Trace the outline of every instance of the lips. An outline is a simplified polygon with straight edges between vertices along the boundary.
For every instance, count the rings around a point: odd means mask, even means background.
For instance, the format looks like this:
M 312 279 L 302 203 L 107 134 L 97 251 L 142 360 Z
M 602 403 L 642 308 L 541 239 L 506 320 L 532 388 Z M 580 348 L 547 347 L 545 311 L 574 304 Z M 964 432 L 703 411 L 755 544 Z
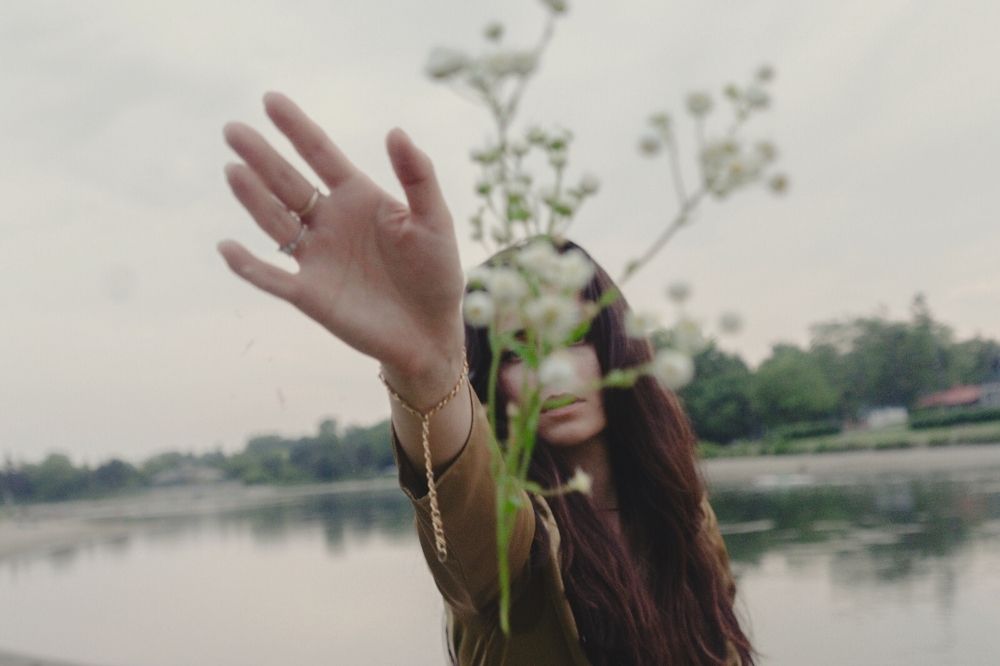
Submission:
M 567 398 L 573 398 L 573 401 L 556 408 L 543 408 L 541 413 L 560 410 L 582 401 L 579 397 L 568 393 L 563 393 L 555 396 L 551 396 L 543 401 L 543 403 L 551 401 L 560 400 Z

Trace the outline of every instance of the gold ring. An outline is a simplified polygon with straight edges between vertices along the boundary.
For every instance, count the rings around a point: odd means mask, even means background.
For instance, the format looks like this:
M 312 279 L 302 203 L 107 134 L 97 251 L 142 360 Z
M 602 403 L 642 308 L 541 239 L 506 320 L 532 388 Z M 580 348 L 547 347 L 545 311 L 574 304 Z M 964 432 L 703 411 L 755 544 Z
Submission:
M 318 188 L 313 188 L 313 191 L 307 203 L 300 209 L 291 211 L 295 215 L 299 218 L 303 218 L 313 210 L 319 199 L 320 195 Z

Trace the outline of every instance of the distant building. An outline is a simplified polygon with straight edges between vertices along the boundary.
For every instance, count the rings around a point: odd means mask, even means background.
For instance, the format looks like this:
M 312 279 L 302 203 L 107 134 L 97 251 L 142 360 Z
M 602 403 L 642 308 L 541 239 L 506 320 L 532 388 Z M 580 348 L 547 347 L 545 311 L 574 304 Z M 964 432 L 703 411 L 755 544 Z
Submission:
M 982 387 L 977 385 L 964 385 L 957 386 L 922 397 L 917 404 L 918 408 L 951 408 L 976 406 L 980 401 L 982 393 Z
M 885 406 L 872 409 L 866 412 L 862 419 L 862 427 L 868 429 L 878 429 L 901 425 L 906 425 L 908 422 L 908 411 L 905 407 L 897 406 Z
M 922 397 L 918 402 L 917 406 L 922 409 L 931 408 L 995 407 L 1000 407 L 1000 381 L 976 385 L 957 386 Z

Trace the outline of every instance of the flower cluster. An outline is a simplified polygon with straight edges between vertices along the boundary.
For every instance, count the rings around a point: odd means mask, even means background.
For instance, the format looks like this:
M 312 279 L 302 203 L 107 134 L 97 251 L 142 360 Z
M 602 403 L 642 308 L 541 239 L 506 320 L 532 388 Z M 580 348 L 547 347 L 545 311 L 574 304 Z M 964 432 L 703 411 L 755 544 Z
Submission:
M 768 109 L 771 103 L 771 96 L 766 87 L 774 78 L 774 70 L 769 65 L 758 68 L 752 83 L 742 87 L 730 83 L 723 88 L 723 96 L 732 104 L 734 120 L 726 132 L 711 138 L 705 138 L 705 124 L 715 108 L 715 101 L 710 93 L 702 91 L 689 93 L 685 106 L 696 124 L 697 155 L 703 189 L 720 200 L 737 189 L 762 179 L 766 171 L 777 159 L 777 150 L 772 142 L 759 141 L 749 147 L 738 135 L 740 128 L 754 114 Z M 677 151 L 677 143 L 671 118 L 666 112 L 657 112 L 649 118 L 649 130 L 639 138 L 639 152 L 646 156 L 656 156 L 665 147 L 672 151 Z M 770 176 L 769 185 L 774 193 L 783 193 L 787 187 L 787 177 L 779 174 Z M 676 153 L 672 153 L 674 171 L 680 169 Z M 679 185 L 683 181 L 679 174 L 675 174 L 675 184 Z M 678 192 L 681 199 L 685 199 L 685 192 Z
M 564 235 L 584 200 L 597 192 L 600 184 L 595 175 L 583 174 L 575 185 L 567 182 L 566 168 L 572 133 L 563 128 L 546 129 L 531 126 L 518 138 L 511 137 L 511 126 L 525 85 L 538 68 L 542 52 L 553 34 L 555 19 L 567 11 L 566 0 L 541 0 L 547 11 L 547 22 L 539 43 L 532 49 L 511 49 L 501 44 L 505 31 L 503 25 L 495 21 L 487 24 L 482 33 L 488 45 L 485 53 L 475 56 L 454 49 L 439 47 L 431 52 L 424 71 L 433 79 L 451 84 L 459 92 L 484 105 L 494 118 L 498 134 L 488 145 L 471 151 L 471 159 L 481 170 L 474 187 L 481 204 L 470 220 L 473 239 L 492 251 L 539 234 Z M 547 167 L 552 178 L 536 178 L 531 165 Z
M 505 27 L 494 20 L 482 29 L 487 48 L 479 56 L 444 47 L 430 52 L 425 73 L 487 108 L 495 124 L 495 136 L 469 154 L 478 172 L 474 187 L 479 205 L 470 219 L 473 239 L 491 252 L 507 247 L 491 265 L 470 270 L 462 314 L 471 327 L 487 329 L 492 358 L 487 385 L 490 420 L 494 426 L 500 359 L 513 355 L 527 366 L 536 383 L 524 387 L 517 405 L 507 405 L 507 441 L 494 448 L 505 464 L 497 465 L 497 550 L 499 577 L 499 614 L 502 631 L 509 632 L 510 585 L 507 548 L 524 489 L 542 495 L 591 490 L 591 479 L 582 471 L 555 489 L 542 488 L 527 478 L 540 413 L 559 404 L 542 405 L 540 396 L 573 393 L 579 384 L 573 357 L 566 348 L 586 336 L 593 318 L 616 298 L 618 292 L 603 294 L 597 303 L 582 301 L 579 295 L 596 271 L 587 256 L 574 248 L 561 253 L 552 242 L 560 242 L 584 202 L 601 188 L 597 177 L 587 174 L 571 179 L 567 172 L 573 133 L 564 128 L 531 126 L 518 133 L 512 127 L 525 86 L 538 71 L 542 55 L 554 31 L 555 21 L 567 12 L 567 0 L 541 0 L 547 19 L 540 39 L 532 49 L 505 47 Z M 637 147 L 645 157 L 667 154 L 678 207 L 674 216 L 640 256 L 627 262 L 619 286 L 650 262 L 679 229 L 689 224 L 700 201 L 708 195 L 717 199 L 764 179 L 776 194 L 788 188 L 788 177 L 770 172 L 779 154 L 774 144 L 763 140 L 748 144 L 738 132 L 750 117 L 770 107 L 773 68 L 761 67 L 748 86 L 726 85 L 722 96 L 731 103 L 735 120 L 725 133 L 708 135 L 706 125 L 718 105 L 711 94 L 699 90 L 688 95 L 685 106 L 695 126 L 695 159 L 699 172 L 698 187 L 686 189 L 674 119 L 664 111 L 652 114 Z M 629 312 L 625 323 L 627 336 L 649 339 L 655 352 L 651 361 L 638 367 L 613 369 L 600 380 L 601 388 L 628 388 L 642 375 L 650 375 L 673 392 L 690 383 L 695 373 L 695 357 L 711 343 L 700 322 L 683 310 L 691 291 L 687 283 L 675 282 L 666 292 L 679 313 L 673 325 L 665 329 L 653 313 Z M 736 333 L 743 323 L 738 315 L 728 312 L 718 319 L 721 333 Z
M 467 323 L 474 327 L 492 327 L 501 334 L 527 330 L 549 349 L 554 349 L 571 342 L 571 337 L 587 319 L 585 309 L 576 295 L 590 280 L 594 272 L 594 265 L 580 250 L 571 249 L 559 254 L 548 237 L 540 237 L 523 246 L 512 248 L 504 257 L 505 263 L 489 267 L 480 266 L 469 273 L 468 280 L 471 289 L 465 297 L 464 314 Z
M 473 240 L 481 242 L 490 241 L 499 247 L 509 246 L 522 239 L 541 234 L 564 235 L 574 216 L 586 199 L 596 194 L 600 186 L 599 180 L 592 174 L 584 173 L 575 185 L 566 184 L 565 172 L 573 134 L 564 128 L 544 129 L 534 126 L 527 129 L 520 138 L 471 150 L 471 160 L 480 167 L 480 176 L 475 185 L 475 190 L 481 202 L 477 211 L 470 219 Z M 553 175 L 547 184 L 539 185 L 529 166 L 534 165 L 547 165 Z

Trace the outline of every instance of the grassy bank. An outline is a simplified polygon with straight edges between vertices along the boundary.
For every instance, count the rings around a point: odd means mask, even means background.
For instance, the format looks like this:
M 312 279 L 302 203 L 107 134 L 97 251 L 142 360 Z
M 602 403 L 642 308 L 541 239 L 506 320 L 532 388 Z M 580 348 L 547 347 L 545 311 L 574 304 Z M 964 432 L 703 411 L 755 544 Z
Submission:
M 779 438 L 750 441 L 739 441 L 724 446 L 708 442 L 699 442 L 699 452 L 703 458 L 761 456 L 872 450 L 901 449 L 948 446 L 959 444 L 1000 444 L 1000 422 L 992 422 L 913 430 L 906 426 L 900 426 L 871 431 L 850 431 L 832 435 L 794 439 Z

